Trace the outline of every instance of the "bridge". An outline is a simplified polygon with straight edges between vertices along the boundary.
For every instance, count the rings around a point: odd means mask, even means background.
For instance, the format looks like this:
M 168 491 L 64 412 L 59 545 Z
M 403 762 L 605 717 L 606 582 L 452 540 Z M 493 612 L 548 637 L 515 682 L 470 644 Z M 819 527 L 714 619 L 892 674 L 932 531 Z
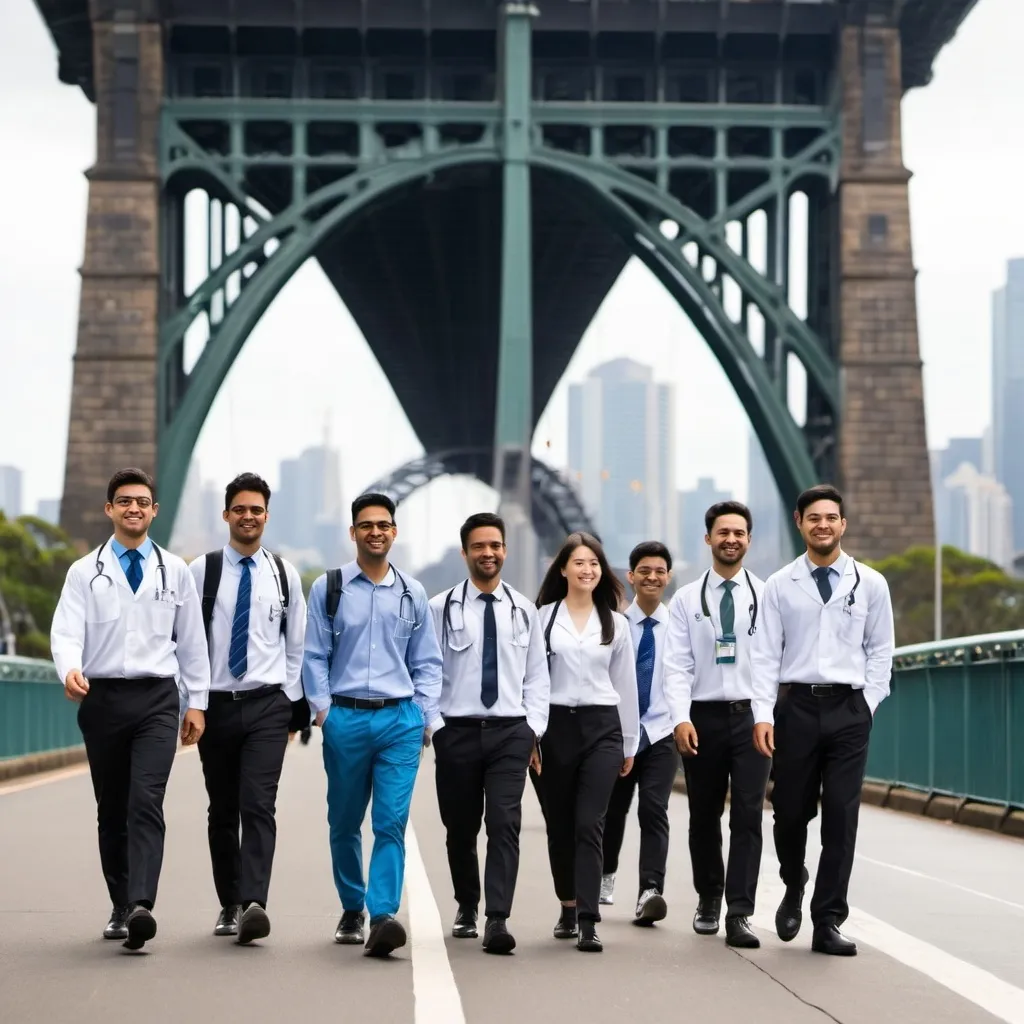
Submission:
M 540 0 L 534 3 L 481 0 L 36 0 L 58 46 L 60 79 L 82 89 L 97 108 L 97 158 L 90 172 L 85 254 L 61 523 L 74 538 L 96 543 L 107 531 L 97 498 L 115 465 L 155 466 L 163 505 L 156 536 L 167 541 L 194 445 L 216 394 L 254 325 L 299 266 L 316 258 L 367 338 L 431 460 L 456 449 L 485 448 L 473 471 L 539 527 L 530 445 L 534 426 L 586 328 L 629 257 L 640 258 L 672 294 L 711 347 L 747 411 L 786 502 L 812 481 L 837 480 L 856 510 L 849 544 L 867 559 L 903 550 L 928 530 L 931 517 L 906 170 L 901 156 L 900 103 L 905 90 L 927 84 L 935 56 L 953 35 L 975 0 Z M 186 203 L 198 200 L 208 210 L 208 257 L 202 281 L 185 287 Z M 789 228 L 796 195 L 807 200 L 809 231 L 803 253 Z M 131 417 L 100 415 L 114 394 L 129 404 Z M 806 402 L 795 408 L 792 383 L 806 377 Z M 794 257 L 807 265 L 803 287 L 789 273 Z
M 205 838 L 205 792 L 195 749 L 178 754 L 166 797 L 167 849 L 156 915 L 160 933 L 142 954 L 130 954 L 99 936 L 108 913 L 95 844 L 95 814 L 88 773 L 76 759 L 75 708 L 64 700 L 50 663 L 0 657 L 0 803 L 5 869 L 0 875 L 0 974 L 5 1024 L 72 1020 L 92 1024 L 136 1008 L 156 1024 L 201 1015 L 203 1019 L 330 1022 L 350 1014 L 391 1024 L 521 1024 L 523 1018 L 617 1024 L 626 1017 L 651 1020 L 687 1018 L 791 1024 L 1024 1022 L 1024 971 L 1018 951 L 1024 899 L 1024 730 L 1019 692 L 1024 678 L 1024 631 L 903 648 L 897 652 L 892 697 L 878 709 L 845 932 L 859 942 L 860 956 L 840 962 L 810 953 L 806 929 L 788 946 L 774 936 L 774 911 L 781 893 L 766 807 L 764 854 L 755 923 L 762 949 L 742 952 L 692 932 L 685 795 L 672 795 L 667 920 L 651 930 L 630 927 L 631 871 L 623 869 L 617 904 L 604 910 L 605 951 L 597 961 L 550 937 L 557 909 L 550 881 L 541 815 L 527 787 L 520 878 L 511 922 L 519 946 L 511 959 L 481 956 L 478 942 L 449 938 L 454 909 L 433 785 L 432 751 L 425 751 L 408 834 L 408 868 L 402 916 L 411 940 L 390 962 L 370 961 L 331 941 L 338 914 L 328 854 L 324 780 L 317 729 L 309 748 L 293 743 L 287 754 L 278 803 L 279 840 L 269 907 L 274 929 L 266 941 L 245 949 L 211 935 L 217 912 Z M 636 821 L 627 830 L 622 864 L 637 861 Z M 818 849 L 807 851 L 812 872 Z

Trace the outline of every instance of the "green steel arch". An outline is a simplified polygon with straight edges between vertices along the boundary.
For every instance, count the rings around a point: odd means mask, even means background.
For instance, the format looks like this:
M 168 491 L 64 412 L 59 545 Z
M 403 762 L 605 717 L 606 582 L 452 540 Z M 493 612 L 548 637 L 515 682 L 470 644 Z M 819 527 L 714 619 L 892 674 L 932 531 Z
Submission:
M 707 341 L 742 403 L 757 434 L 784 501 L 792 502 L 799 490 L 814 483 L 817 475 L 806 437 L 789 412 L 784 395 L 747 338 L 727 316 L 719 295 L 685 256 L 680 241 L 693 242 L 739 285 L 746 296 L 775 327 L 782 346 L 796 354 L 807 371 L 808 383 L 831 409 L 831 444 L 838 423 L 839 397 L 836 369 L 816 335 L 793 313 L 780 289 L 757 272 L 744 257 L 732 250 L 718 230 L 654 185 L 618 168 L 555 150 L 533 148 L 528 158 L 530 166 L 570 185 L 581 186 L 575 191 L 658 277 Z M 500 154 L 488 145 L 460 147 L 417 159 L 393 161 L 332 183 L 259 225 L 161 327 L 158 473 L 164 515 L 156 521 L 158 539 L 169 540 L 193 449 L 214 399 L 252 329 L 286 283 L 328 237 L 389 192 L 457 167 L 501 162 Z M 183 384 L 183 374 L 175 367 L 186 331 L 233 274 L 242 272 L 244 285 Z M 679 225 L 680 239 L 668 239 L 658 226 L 667 219 Z M 268 243 L 277 243 L 268 255 Z

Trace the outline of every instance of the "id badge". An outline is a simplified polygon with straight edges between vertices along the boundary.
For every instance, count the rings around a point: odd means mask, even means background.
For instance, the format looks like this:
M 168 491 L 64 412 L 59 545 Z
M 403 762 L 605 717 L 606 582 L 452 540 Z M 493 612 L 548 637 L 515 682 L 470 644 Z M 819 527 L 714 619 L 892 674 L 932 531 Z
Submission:
M 736 637 L 732 634 L 726 634 L 721 637 L 716 637 L 715 646 L 715 664 L 733 664 L 736 660 Z

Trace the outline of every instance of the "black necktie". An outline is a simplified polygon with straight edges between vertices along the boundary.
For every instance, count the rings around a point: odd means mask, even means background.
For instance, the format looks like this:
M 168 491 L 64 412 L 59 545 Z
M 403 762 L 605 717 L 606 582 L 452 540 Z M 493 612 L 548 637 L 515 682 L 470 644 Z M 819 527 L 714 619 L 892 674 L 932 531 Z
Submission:
M 812 575 L 815 580 L 824 604 L 828 603 L 832 595 L 832 588 L 830 576 L 830 571 L 831 567 L 819 567 L 812 571 Z
M 481 683 L 481 701 L 485 707 L 490 708 L 496 703 L 498 696 L 498 671 L 497 634 L 494 607 L 495 596 L 491 594 L 481 594 L 479 598 L 485 602 L 483 622 L 482 674 Z

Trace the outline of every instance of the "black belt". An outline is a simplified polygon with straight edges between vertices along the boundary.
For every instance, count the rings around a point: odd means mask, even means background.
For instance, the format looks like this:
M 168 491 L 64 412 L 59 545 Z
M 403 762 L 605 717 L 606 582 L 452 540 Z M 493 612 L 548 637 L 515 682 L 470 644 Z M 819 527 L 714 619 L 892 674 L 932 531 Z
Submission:
M 160 677 L 154 676 L 132 677 L 96 677 L 88 676 L 88 681 L 90 685 L 99 683 L 104 684 L 172 684 L 178 686 L 174 677 Z
M 853 692 L 856 688 L 849 684 L 821 683 L 813 684 L 797 683 L 783 684 L 790 693 L 796 692 L 816 697 L 823 697 L 836 696 Z
M 745 713 L 751 710 L 751 699 L 742 699 L 733 701 L 723 700 L 695 700 L 691 702 L 693 705 L 710 710 L 721 711 L 725 711 L 731 713 Z
M 266 684 L 256 687 L 247 689 L 230 691 L 211 690 L 209 694 L 209 702 L 224 702 L 241 700 L 249 698 L 268 696 L 282 690 L 281 684 Z
M 411 698 L 362 698 L 339 695 L 332 695 L 331 699 L 333 705 L 346 708 L 362 710 L 376 710 L 396 706 L 409 700 Z
M 485 728 L 489 725 L 496 727 L 501 726 L 526 722 L 526 716 L 493 716 L 489 717 L 444 717 L 445 727 L 454 726 Z

